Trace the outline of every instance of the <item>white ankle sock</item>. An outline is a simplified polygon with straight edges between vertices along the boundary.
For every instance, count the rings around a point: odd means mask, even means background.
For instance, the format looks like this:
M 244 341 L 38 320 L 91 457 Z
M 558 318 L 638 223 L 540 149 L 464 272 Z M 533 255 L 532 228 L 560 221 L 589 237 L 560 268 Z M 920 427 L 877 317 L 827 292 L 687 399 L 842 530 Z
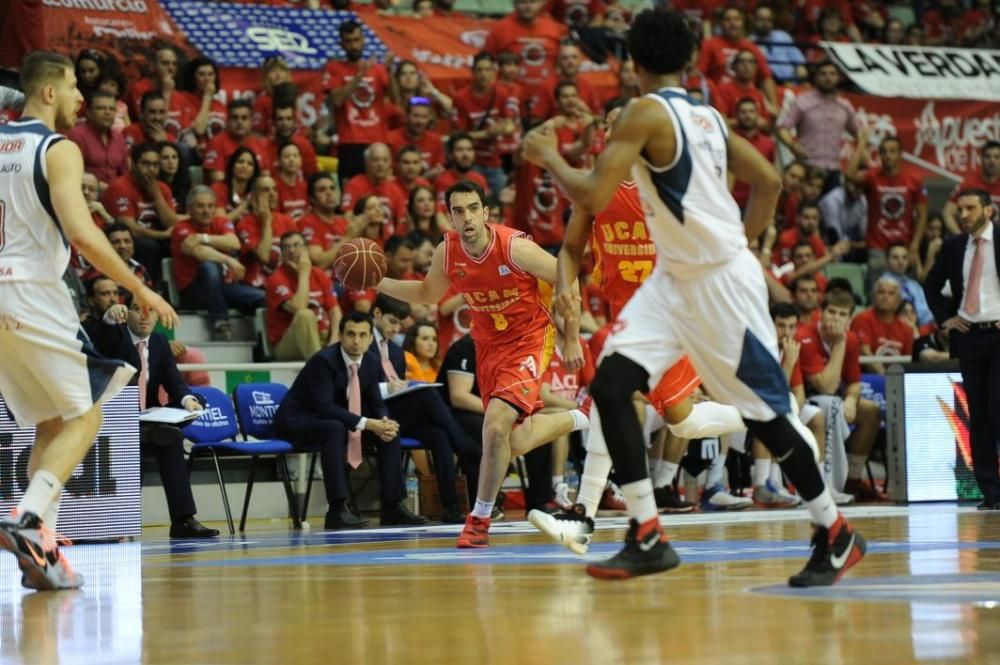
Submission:
M 754 459 L 753 476 L 753 483 L 754 487 L 764 486 L 769 476 L 772 464 L 772 460 L 768 457 L 763 459 Z
M 705 482 L 705 487 L 710 488 L 722 483 L 723 477 L 723 473 L 725 466 L 725 455 L 720 453 L 712 461 L 707 471 Z
M 848 468 L 847 477 L 850 479 L 860 479 L 864 471 L 867 456 L 863 455 L 858 455 L 848 454 Z
M 654 488 L 662 488 L 671 484 L 676 476 L 679 466 L 678 464 L 661 459 L 660 463 L 652 476 Z
M 785 483 L 783 474 L 779 464 L 772 464 L 770 471 L 770 478 L 773 483 L 776 487 L 784 487 Z
M 564 482 L 564 475 L 552 475 L 552 487 L 555 488 L 560 484 Z
M 624 495 L 629 515 L 640 524 L 656 518 L 658 514 L 653 493 L 653 487 L 649 477 L 641 480 L 625 484 L 621 488 Z
M 471 514 L 475 517 L 482 518 L 490 518 L 492 514 L 494 502 L 485 502 L 477 499 Z
M 568 412 L 573 417 L 573 427 L 572 431 L 578 431 L 588 429 L 590 426 L 590 419 L 580 409 L 573 409 Z
M 56 532 L 59 511 L 60 507 L 60 497 L 58 496 L 48 507 L 42 516 L 43 521 L 46 527 Z
M 18 511 L 34 513 L 44 518 L 45 511 L 54 501 L 58 500 L 63 486 L 52 473 L 44 470 L 37 470 L 31 478 L 29 485 L 17 507 Z
M 805 502 L 814 524 L 828 528 L 834 524 L 839 513 L 837 507 L 830 494 L 829 489 L 824 488 L 820 495 L 810 501 Z

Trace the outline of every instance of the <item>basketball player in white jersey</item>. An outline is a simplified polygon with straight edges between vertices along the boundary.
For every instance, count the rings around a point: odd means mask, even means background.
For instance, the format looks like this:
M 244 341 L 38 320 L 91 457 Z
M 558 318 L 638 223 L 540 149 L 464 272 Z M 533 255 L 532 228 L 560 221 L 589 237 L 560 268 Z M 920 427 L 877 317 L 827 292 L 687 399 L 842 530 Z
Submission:
M 666 370 L 686 352 L 714 397 L 738 408 L 751 432 L 768 447 L 807 504 L 815 529 L 812 555 L 803 570 L 789 579 L 791 586 L 832 585 L 865 555 L 865 541 L 840 515 L 815 464 L 815 456 L 793 411 L 793 398 L 778 359 L 776 334 L 768 312 L 767 289 L 761 267 L 747 245 L 771 224 L 781 185 L 780 175 L 747 141 L 729 132 L 724 118 L 715 110 L 686 96 L 679 79 L 696 43 L 681 12 L 648 9 L 637 15 L 626 38 L 644 96 L 631 101 L 616 122 L 610 141 L 592 171 L 573 169 L 559 153 L 553 129 L 545 125 L 525 138 L 525 157 L 551 173 L 578 207 L 592 214 L 605 208 L 620 181 L 630 176 L 638 183 L 649 230 L 657 249 L 657 267 L 621 312 L 591 390 L 632 520 L 623 550 L 608 561 L 589 565 L 586 572 L 598 578 L 620 579 L 667 570 L 680 563 L 660 527 L 646 464 L 641 428 L 630 402 L 633 391 L 653 388 Z M 753 187 L 743 222 L 726 184 L 728 171 Z M 562 291 L 556 298 L 576 304 L 580 294 Z
M 62 486 L 90 449 L 102 422 L 101 403 L 115 396 L 136 372 L 130 365 L 98 356 L 80 326 L 78 316 L 62 278 L 70 257 L 71 243 L 98 269 L 133 294 L 144 307 L 156 311 L 164 325 L 173 326 L 178 316 L 161 297 L 146 287 L 119 257 L 102 232 L 94 226 L 82 193 L 83 160 L 79 148 L 58 132 L 72 129 L 83 97 L 77 89 L 73 63 L 61 55 L 36 51 L 24 58 L 20 80 L 27 99 L 21 120 L 0 126 L 0 274 L 0 390 L 9 411 L 21 427 L 36 426 L 36 437 L 29 463 L 29 486 L 13 515 L 0 521 L 0 547 L 17 555 L 24 587 L 42 590 L 78 588 L 84 580 L 71 569 L 56 544 L 54 532 Z

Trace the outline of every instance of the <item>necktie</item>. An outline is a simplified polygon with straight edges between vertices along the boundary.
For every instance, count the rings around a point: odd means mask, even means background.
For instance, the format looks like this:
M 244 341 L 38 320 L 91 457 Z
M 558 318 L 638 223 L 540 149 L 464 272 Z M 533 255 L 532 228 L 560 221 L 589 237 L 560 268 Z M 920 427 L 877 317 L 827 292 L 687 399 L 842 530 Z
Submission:
M 383 338 L 379 345 L 380 355 L 383 369 L 386 375 L 387 379 L 391 381 L 400 379 L 390 360 L 388 349 L 388 340 Z
M 358 374 L 358 369 L 359 365 L 356 362 L 349 365 L 350 374 L 348 390 L 348 408 L 351 413 L 361 416 L 361 403 L 360 384 Z M 349 465 L 353 468 L 358 468 L 362 461 L 362 448 L 361 444 L 362 432 L 355 430 L 351 430 L 348 435 L 348 443 L 347 458 Z
M 980 237 L 975 239 L 975 249 L 970 269 L 963 306 L 966 313 L 970 315 L 974 315 L 979 313 L 980 305 L 980 288 L 982 276 L 984 260 L 983 246 L 985 242 L 985 238 Z
M 140 411 L 146 409 L 146 397 L 148 377 L 148 361 L 146 353 L 147 345 L 147 340 L 140 340 L 136 345 L 140 361 L 140 370 L 138 378 L 139 400 Z

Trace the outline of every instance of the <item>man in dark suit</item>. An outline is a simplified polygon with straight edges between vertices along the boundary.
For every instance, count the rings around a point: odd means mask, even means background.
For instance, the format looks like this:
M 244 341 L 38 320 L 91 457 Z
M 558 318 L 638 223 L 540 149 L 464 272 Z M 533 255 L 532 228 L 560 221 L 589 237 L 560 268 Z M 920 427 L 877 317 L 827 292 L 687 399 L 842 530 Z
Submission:
M 978 508 L 982 510 L 1000 510 L 1000 479 L 997 444 L 1000 439 L 1000 274 L 1000 227 L 990 222 L 993 206 L 988 192 L 977 189 L 965 189 L 957 196 L 957 210 L 964 233 L 946 240 L 924 284 L 928 302 L 941 329 L 950 331 L 950 350 L 952 357 L 958 358 L 968 403 L 972 452 L 975 477 L 984 498 Z M 952 297 L 948 300 L 940 293 L 946 282 L 950 283 Z
M 480 446 L 469 440 L 450 413 L 440 394 L 433 389 L 425 389 L 385 400 L 390 414 L 399 423 L 401 435 L 420 440 L 431 452 L 443 508 L 442 523 L 464 524 L 466 517 L 459 509 L 454 456 L 457 455 L 468 482 L 471 504 L 475 499 L 475 491 L 478 486 L 479 469 L 482 451 Z M 401 324 L 410 314 L 409 304 L 384 294 L 379 294 L 373 306 L 375 325 L 375 338 L 370 349 L 378 354 L 382 369 L 380 381 L 386 382 L 389 395 L 407 386 L 405 357 L 403 349 L 391 339 L 400 331 Z
M 426 523 L 426 518 L 410 513 L 403 501 L 405 493 L 398 423 L 390 419 L 379 389 L 380 361 L 376 353 L 368 351 L 373 336 L 373 322 L 368 314 L 354 312 L 340 320 L 340 343 L 326 347 L 311 357 L 300 372 L 277 412 L 274 422 L 275 435 L 304 450 L 319 450 L 329 506 L 324 527 L 330 529 L 366 526 L 367 522 L 351 512 L 347 505 L 348 491 L 347 463 L 357 466 L 361 461 L 361 434 L 374 444 L 378 459 L 382 525 L 417 525 Z M 352 383 L 357 393 L 350 392 Z
M 140 388 L 140 410 L 160 405 L 159 392 L 161 386 L 170 397 L 170 405 L 192 411 L 202 408 L 198 398 L 192 394 L 179 372 L 167 339 L 163 334 L 152 332 L 157 322 L 157 314 L 151 310 L 144 311 L 132 298 L 132 294 L 125 292 L 125 305 L 113 305 L 106 310 L 99 322 L 95 321 L 87 328 L 96 349 L 104 356 L 125 361 L 141 370 L 133 377 L 132 383 Z M 170 538 L 211 538 L 219 535 L 219 531 L 205 527 L 195 517 L 196 509 L 183 447 L 183 433 L 175 426 L 153 423 L 140 423 L 140 439 L 143 452 L 155 457 L 163 485 L 171 521 Z

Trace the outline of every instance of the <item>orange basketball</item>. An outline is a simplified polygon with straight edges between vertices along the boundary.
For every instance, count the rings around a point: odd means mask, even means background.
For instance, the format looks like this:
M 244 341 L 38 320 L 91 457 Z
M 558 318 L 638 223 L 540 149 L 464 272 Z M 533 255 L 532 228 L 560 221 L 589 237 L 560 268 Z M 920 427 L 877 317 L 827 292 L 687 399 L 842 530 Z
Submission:
M 372 240 L 364 238 L 356 238 L 344 243 L 337 252 L 334 263 L 334 269 L 337 279 L 350 289 L 358 291 L 371 288 L 378 284 L 384 277 L 387 267 L 386 257 L 382 248 Z

